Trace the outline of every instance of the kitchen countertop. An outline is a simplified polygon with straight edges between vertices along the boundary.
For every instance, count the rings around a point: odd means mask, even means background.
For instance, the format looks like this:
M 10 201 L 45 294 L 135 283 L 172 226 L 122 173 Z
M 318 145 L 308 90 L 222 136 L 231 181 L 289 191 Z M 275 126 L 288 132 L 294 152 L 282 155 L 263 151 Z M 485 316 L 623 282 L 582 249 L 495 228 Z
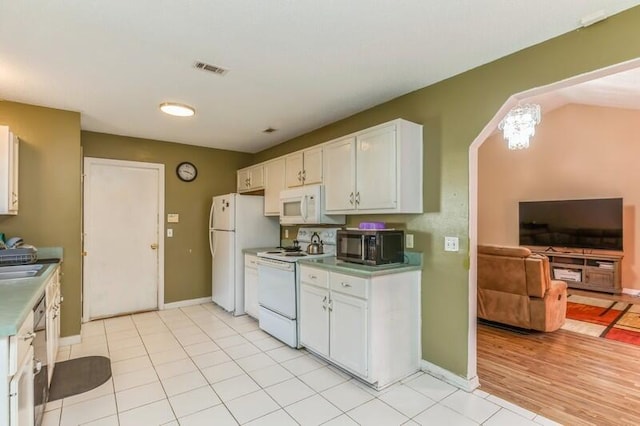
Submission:
M 30 278 L 25 278 L 5 280 L 0 280 L 0 338 L 16 334 L 18 329 L 41 296 L 44 292 L 46 283 L 62 258 L 62 248 L 47 248 L 38 250 L 39 261 L 35 263 L 43 264 L 44 271 L 38 276 Z M 50 259 L 57 259 L 52 264 Z
M 300 259 L 298 264 L 306 265 L 341 273 L 369 278 L 377 276 L 401 273 L 405 272 L 422 270 L 422 253 L 414 252 L 405 252 L 408 262 L 404 264 L 385 265 L 375 266 L 371 266 L 341 261 L 334 257 L 311 259 Z

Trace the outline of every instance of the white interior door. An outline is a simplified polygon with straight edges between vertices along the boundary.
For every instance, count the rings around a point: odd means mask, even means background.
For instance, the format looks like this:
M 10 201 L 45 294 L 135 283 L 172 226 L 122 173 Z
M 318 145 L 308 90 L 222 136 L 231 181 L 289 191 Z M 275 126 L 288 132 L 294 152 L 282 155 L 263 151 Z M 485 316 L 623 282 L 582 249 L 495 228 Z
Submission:
M 158 164 L 89 158 L 85 158 L 84 205 L 84 305 L 83 320 L 88 320 L 127 313 L 161 308 L 163 303 L 163 222 L 159 219 L 164 216 L 164 165 Z

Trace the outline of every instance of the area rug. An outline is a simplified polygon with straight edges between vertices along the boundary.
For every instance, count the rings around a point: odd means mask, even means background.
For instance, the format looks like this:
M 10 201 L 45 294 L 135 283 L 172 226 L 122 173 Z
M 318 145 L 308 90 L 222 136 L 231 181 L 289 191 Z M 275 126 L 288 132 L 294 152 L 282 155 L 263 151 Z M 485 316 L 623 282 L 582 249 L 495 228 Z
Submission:
M 88 391 L 101 385 L 111 378 L 111 367 L 109 358 L 98 356 L 88 356 L 56 363 L 51 383 L 49 397 L 49 401 L 53 401 Z
M 626 302 L 619 302 L 591 297 L 575 295 L 570 294 L 568 297 L 566 321 L 562 329 L 579 333 L 632 344 L 640 346 L 640 304 L 634 304 Z

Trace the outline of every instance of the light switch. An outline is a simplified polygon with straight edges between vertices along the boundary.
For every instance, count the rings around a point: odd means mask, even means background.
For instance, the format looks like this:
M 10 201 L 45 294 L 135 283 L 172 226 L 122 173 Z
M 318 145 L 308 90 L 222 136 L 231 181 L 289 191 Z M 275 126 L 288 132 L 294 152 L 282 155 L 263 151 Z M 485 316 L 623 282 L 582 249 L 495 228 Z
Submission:
M 414 246 L 414 235 L 412 234 L 406 234 L 405 238 L 405 242 L 406 248 L 413 248 Z
M 444 249 L 446 251 L 454 252 L 458 252 L 459 250 L 459 241 L 458 237 L 449 237 L 445 236 L 445 240 Z
M 173 237 L 173 229 L 169 228 L 167 230 L 167 237 L 169 238 Z
M 179 214 L 168 214 L 167 217 L 167 222 L 170 223 L 179 223 Z

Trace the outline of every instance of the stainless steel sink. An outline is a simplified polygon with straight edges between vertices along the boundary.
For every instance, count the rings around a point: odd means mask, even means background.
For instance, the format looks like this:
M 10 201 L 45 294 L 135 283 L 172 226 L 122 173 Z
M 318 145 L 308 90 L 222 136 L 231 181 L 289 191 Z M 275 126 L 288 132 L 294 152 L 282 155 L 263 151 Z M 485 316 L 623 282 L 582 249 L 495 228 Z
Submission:
M 28 265 L 2 266 L 0 266 L 0 280 L 4 280 L 26 278 L 30 278 L 38 276 L 42 273 L 45 265 L 37 264 L 30 264 Z

